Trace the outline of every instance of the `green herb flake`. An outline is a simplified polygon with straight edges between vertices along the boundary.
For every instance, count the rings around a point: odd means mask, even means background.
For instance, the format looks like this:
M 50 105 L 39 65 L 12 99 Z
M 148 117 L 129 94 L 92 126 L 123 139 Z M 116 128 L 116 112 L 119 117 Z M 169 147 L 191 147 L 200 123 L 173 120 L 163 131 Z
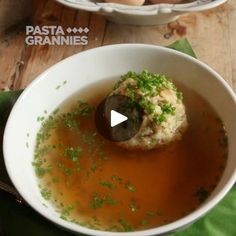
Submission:
M 80 222 L 75 219 L 71 219 L 70 222 L 73 223 L 77 224 L 82 226 L 82 224 L 80 224 Z
M 50 200 L 52 193 L 49 189 L 45 188 L 42 188 L 40 192 L 42 197 L 46 200 Z
M 98 151 L 98 155 L 100 160 L 104 161 L 108 160 L 107 156 L 106 156 L 104 151 L 101 147 Z
M 125 232 L 129 232 L 133 231 L 133 227 L 124 219 L 119 219 L 118 222 L 123 228 L 123 229 Z
M 55 115 L 59 112 L 60 108 L 58 108 L 54 110 L 52 114 Z
M 48 208 L 48 206 L 44 203 L 41 204 L 46 208 Z
M 64 151 L 64 156 L 68 158 L 73 162 L 77 162 L 80 156 L 81 156 L 82 150 L 80 147 L 72 148 L 74 147 L 67 147 Z
M 94 133 L 90 132 L 86 132 L 82 135 L 82 139 L 84 143 L 91 145 L 95 143 L 97 133 L 96 132 Z
M 149 220 L 145 218 L 141 220 L 141 225 L 145 226 L 146 225 L 150 222 L 147 221 Z
M 147 212 L 147 216 L 152 217 L 156 214 L 152 211 L 150 210 L 148 211 Z
M 56 165 L 64 174 L 68 176 L 72 175 L 73 172 L 71 168 L 69 168 L 66 166 L 64 166 L 66 165 L 60 162 L 57 162 Z
M 45 174 L 50 173 L 52 169 L 52 166 L 50 165 L 46 167 L 43 167 L 43 164 L 41 159 L 39 159 L 37 160 L 32 162 L 32 164 L 35 170 L 35 172 L 38 178 L 42 178 Z
M 72 210 L 74 210 L 74 205 L 68 205 L 68 206 L 63 208 L 61 212 L 60 218 L 65 219 L 63 220 L 68 220 L 68 218 L 70 215 Z
M 178 100 L 181 101 L 183 100 L 183 93 L 179 91 L 176 91 L 176 95 Z
M 112 225 L 112 226 L 104 230 L 108 231 L 117 232 L 121 231 L 120 226 L 121 225 L 117 226 L 119 225 Z
M 150 101 L 144 97 L 139 101 L 139 105 L 146 111 L 147 111 L 148 114 L 153 114 L 155 111 L 155 104 Z
M 104 201 L 107 205 L 112 206 L 116 205 L 118 203 L 117 200 L 113 199 L 113 198 L 111 194 L 107 194 L 104 199 Z
M 97 193 L 94 193 L 92 197 L 92 201 L 91 199 L 89 206 L 90 204 L 90 208 L 95 209 L 97 209 L 103 207 L 104 203 L 104 199 Z
M 100 184 L 102 186 L 110 189 L 114 189 L 115 187 L 111 182 L 107 181 L 101 181 Z
M 132 101 L 134 101 L 136 97 L 135 94 L 135 90 L 134 86 L 129 83 L 128 83 L 126 87 L 127 93 L 129 97 L 130 97 Z
M 161 107 L 163 113 L 168 114 L 174 115 L 175 113 L 175 108 L 172 104 L 168 103 L 164 103 Z
M 49 145 L 45 145 L 43 146 L 37 147 L 35 150 L 35 156 L 36 160 L 37 158 L 41 158 L 47 155 L 54 149 L 53 146 Z
M 109 206 L 113 206 L 117 204 L 118 202 L 114 199 L 113 198 L 111 194 L 107 194 L 104 196 L 102 196 L 95 192 L 95 194 L 94 192 L 91 200 L 89 204 L 91 209 L 97 209 L 103 207 L 104 205 L 105 204 Z
M 90 170 L 94 173 L 96 171 L 98 167 L 96 162 L 94 161 L 93 160 Z
M 83 101 L 78 101 L 76 105 L 74 110 L 75 114 L 79 114 L 78 115 L 86 117 L 87 116 L 91 115 L 92 111 L 93 113 L 94 108 L 95 107 L 93 107 L 87 103 Z
M 118 182 L 119 184 L 123 184 L 123 182 L 122 178 L 118 177 L 120 176 L 114 175 L 110 178 L 112 178 L 112 180 Z
M 40 167 L 35 167 L 35 170 L 37 177 L 42 178 L 47 172 L 44 168 Z
M 66 114 L 62 114 L 60 117 L 61 121 L 62 120 L 66 127 L 71 128 L 71 129 L 74 128 L 79 128 L 79 121 L 77 119 L 75 114 L 71 113 L 64 113 Z
M 129 182 L 125 184 L 125 188 L 131 192 L 135 192 L 136 190 L 136 188 Z
M 153 117 L 153 121 L 158 124 L 160 124 L 165 121 L 166 121 L 166 115 L 163 113 L 159 114 L 161 115 L 157 115 Z
M 40 144 L 40 143 L 45 141 L 49 139 L 51 135 L 51 131 L 57 127 L 57 121 L 53 116 L 49 116 L 46 120 L 42 122 L 42 126 L 40 130 L 37 135 L 36 142 L 36 149 Z
M 147 212 L 145 216 L 141 221 L 141 225 L 143 225 L 143 226 L 148 224 L 153 217 L 155 216 L 155 212 L 154 212 L 150 210 L 148 211 Z

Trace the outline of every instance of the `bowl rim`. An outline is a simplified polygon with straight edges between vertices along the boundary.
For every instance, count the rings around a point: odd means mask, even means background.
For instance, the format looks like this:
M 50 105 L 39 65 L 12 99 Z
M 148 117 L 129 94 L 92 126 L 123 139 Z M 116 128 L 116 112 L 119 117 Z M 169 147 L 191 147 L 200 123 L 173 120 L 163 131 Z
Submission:
M 98 12 L 108 14 L 116 13 L 132 15 L 151 15 L 166 14 L 170 13 L 181 14 L 187 12 L 199 11 L 208 10 L 216 7 L 226 2 L 228 0 L 196 0 L 192 2 L 188 3 L 178 4 L 168 4 L 164 3 L 148 5 L 137 6 L 133 6 L 115 3 L 111 3 L 99 2 L 84 0 L 54 0 L 63 5 L 80 10 L 83 10 L 93 12 Z
M 193 212 L 171 223 L 161 226 L 149 229 L 130 232 L 115 232 L 96 230 L 91 229 L 65 221 L 55 216 L 46 213 L 43 206 L 39 207 L 35 206 L 34 202 L 31 198 L 29 194 L 25 194 L 21 192 L 22 187 L 16 184 L 15 179 L 17 179 L 17 175 L 11 172 L 10 162 L 8 160 L 8 152 L 9 142 L 11 142 L 8 137 L 8 133 L 11 128 L 10 125 L 14 121 L 17 111 L 19 105 L 31 91 L 40 81 L 45 80 L 45 77 L 49 71 L 58 67 L 62 64 L 70 61 L 81 55 L 85 54 L 96 53 L 94 52 L 100 53 L 104 50 L 110 50 L 122 48 L 139 48 L 150 49 L 158 51 L 165 51 L 186 59 L 210 72 L 221 84 L 223 89 L 230 95 L 236 106 L 236 95 L 233 90 L 225 80 L 214 70 L 206 64 L 190 56 L 178 51 L 166 47 L 148 44 L 114 44 L 90 49 L 70 56 L 55 64 L 39 75 L 30 83 L 17 100 L 9 116 L 5 129 L 3 137 L 3 157 L 9 177 L 17 190 L 22 196 L 25 201 L 37 212 L 45 218 L 57 225 L 69 231 L 77 233 L 82 233 L 86 235 L 103 236 L 148 236 L 166 233 L 169 233 L 192 223 L 212 209 L 230 190 L 236 180 L 236 167 L 232 174 L 220 191 L 209 201 L 205 203 Z

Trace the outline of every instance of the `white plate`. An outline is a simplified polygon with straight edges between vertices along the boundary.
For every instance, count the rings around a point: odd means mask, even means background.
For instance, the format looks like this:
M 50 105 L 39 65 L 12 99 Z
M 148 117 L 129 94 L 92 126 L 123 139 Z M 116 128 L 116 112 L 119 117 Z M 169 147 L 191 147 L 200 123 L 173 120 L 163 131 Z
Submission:
M 101 1 L 85 0 L 55 0 L 62 4 L 79 10 L 83 10 L 97 13 L 106 16 L 110 20 L 118 23 L 140 25 L 151 25 L 164 24 L 175 20 L 181 15 L 185 13 L 196 11 L 202 11 L 211 9 L 216 7 L 226 2 L 228 0 L 198 0 L 190 3 L 184 4 L 158 4 L 139 6 L 131 6 L 119 4 L 111 3 L 105 3 Z

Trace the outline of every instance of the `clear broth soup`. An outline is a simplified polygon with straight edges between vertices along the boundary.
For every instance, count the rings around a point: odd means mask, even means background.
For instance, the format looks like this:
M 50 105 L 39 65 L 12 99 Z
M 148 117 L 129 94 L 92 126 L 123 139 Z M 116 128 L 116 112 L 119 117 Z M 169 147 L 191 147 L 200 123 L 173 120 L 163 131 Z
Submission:
M 184 102 L 186 106 L 189 126 L 182 139 L 163 148 L 146 151 L 130 151 L 120 148 L 116 144 L 106 140 L 97 133 L 94 123 L 94 108 L 111 90 L 114 80 L 108 80 L 83 90 L 66 101 L 52 114 L 45 120 L 41 116 L 42 127 L 37 136 L 37 144 L 35 150 L 35 158 L 33 164 L 39 181 L 39 185 L 42 196 L 52 204 L 59 213 L 62 219 L 90 228 L 111 231 L 126 231 L 141 230 L 160 226 L 174 221 L 192 212 L 202 204 L 215 188 L 221 177 L 227 161 L 227 137 L 222 123 L 217 114 L 207 102 L 197 94 L 181 85 L 178 86 L 184 95 Z

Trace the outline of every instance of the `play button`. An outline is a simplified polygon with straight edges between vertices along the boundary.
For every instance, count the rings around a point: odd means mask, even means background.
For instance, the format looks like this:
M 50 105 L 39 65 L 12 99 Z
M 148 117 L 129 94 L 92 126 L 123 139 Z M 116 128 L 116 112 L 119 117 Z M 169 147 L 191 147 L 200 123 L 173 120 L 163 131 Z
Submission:
M 128 117 L 123 115 L 120 113 L 113 110 L 111 110 L 111 119 L 110 117 L 111 124 L 110 122 L 111 127 L 113 127 L 129 119 L 128 118 Z
M 105 98 L 97 107 L 95 114 L 95 121 L 96 127 L 98 131 L 102 136 L 111 141 L 116 142 L 125 141 L 130 139 L 137 134 L 142 123 L 142 116 L 143 112 L 140 106 L 136 102 L 131 100 L 129 97 L 121 95 L 113 95 Z

